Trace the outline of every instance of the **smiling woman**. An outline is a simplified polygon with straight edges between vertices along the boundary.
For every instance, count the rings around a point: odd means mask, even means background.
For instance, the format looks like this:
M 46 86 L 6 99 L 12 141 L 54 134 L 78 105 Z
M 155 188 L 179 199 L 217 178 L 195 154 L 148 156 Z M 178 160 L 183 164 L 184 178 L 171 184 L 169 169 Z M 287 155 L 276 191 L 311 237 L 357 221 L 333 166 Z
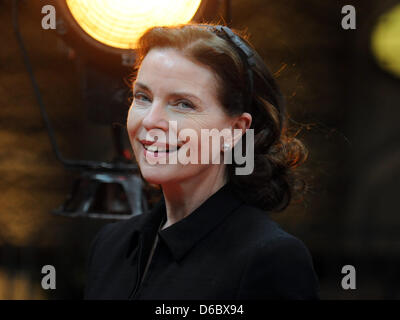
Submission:
M 318 281 L 309 252 L 302 241 L 284 231 L 268 217 L 268 212 L 283 210 L 289 203 L 297 181 L 293 169 L 305 160 L 306 150 L 299 140 L 288 136 L 282 97 L 276 84 L 262 60 L 247 41 L 229 28 L 221 26 L 188 24 L 179 26 L 150 28 L 139 40 L 138 56 L 133 85 L 133 100 L 127 119 L 127 131 L 144 181 L 161 186 L 164 198 L 149 212 L 126 221 L 108 224 L 100 231 L 93 242 L 88 263 L 88 275 L 85 297 L 89 299 L 318 299 Z M 237 175 L 234 169 L 241 165 L 235 156 L 231 164 L 214 161 L 220 157 L 226 159 L 243 146 L 254 156 L 254 169 L 249 175 Z M 175 162 L 161 162 L 160 159 L 184 158 L 188 152 L 200 159 L 206 154 L 207 161 Z M 212 131 L 213 144 L 199 138 Z
M 219 132 L 226 128 L 240 128 L 244 130 L 250 127 L 251 117 L 250 113 L 244 113 L 238 117 L 233 118 L 226 113 L 217 96 L 217 80 L 211 71 L 206 67 L 192 61 L 175 49 L 169 48 L 155 49 L 150 50 L 143 60 L 134 85 L 134 100 L 128 116 L 127 127 L 132 147 L 144 179 L 150 183 L 163 186 L 163 191 L 167 192 L 166 184 L 178 182 L 171 190 L 175 193 L 178 185 L 188 190 L 195 186 L 205 185 L 204 191 L 213 193 L 226 182 L 225 169 L 222 165 L 214 165 L 214 159 L 209 159 L 205 165 L 199 165 L 202 152 L 197 152 L 199 159 L 194 163 L 184 164 L 178 161 L 172 165 L 153 165 L 154 158 L 165 157 L 168 149 L 173 148 L 179 155 L 189 150 L 205 151 L 200 139 L 181 139 L 183 129 L 190 129 L 196 137 L 202 137 L 202 130 L 210 130 L 215 129 Z M 166 142 L 166 134 L 179 137 L 177 143 Z M 209 154 L 220 156 L 221 145 L 219 144 L 210 147 L 220 151 Z M 144 147 L 149 144 L 158 149 L 156 153 Z M 210 196 L 199 191 L 195 191 L 202 199 Z M 170 121 L 174 121 L 178 125 L 171 130 Z M 171 216 L 175 220 L 183 217 Z M 236 142 L 227 141 L 232 144 Z

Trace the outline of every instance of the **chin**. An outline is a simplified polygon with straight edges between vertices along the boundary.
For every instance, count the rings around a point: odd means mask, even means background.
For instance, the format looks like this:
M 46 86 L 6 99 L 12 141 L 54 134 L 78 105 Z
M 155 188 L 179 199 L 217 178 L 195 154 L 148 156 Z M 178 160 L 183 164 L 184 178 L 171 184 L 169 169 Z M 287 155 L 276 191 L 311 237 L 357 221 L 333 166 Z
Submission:
M 172 181 L 176 180 L 177 176 L 177 175 L 176 171 L 171 168 L 154 165 L 156 166 L 145 165 L 147 164 L 140 166 L 141 173 L 143 177 L 148 183 L 152 184 L 156 184 L 160 185 L 172 182 Z
M 189 180 L 196 177 L 201 171 L 199 168 L 195 168 L 192 166 L 178 166 L 174 164 L 170 165 L 154 165 L 144 164 L 140 163 L 140 168 L 142 176 L 148 183 L 160 185 L 173 183 L 177 183 Z

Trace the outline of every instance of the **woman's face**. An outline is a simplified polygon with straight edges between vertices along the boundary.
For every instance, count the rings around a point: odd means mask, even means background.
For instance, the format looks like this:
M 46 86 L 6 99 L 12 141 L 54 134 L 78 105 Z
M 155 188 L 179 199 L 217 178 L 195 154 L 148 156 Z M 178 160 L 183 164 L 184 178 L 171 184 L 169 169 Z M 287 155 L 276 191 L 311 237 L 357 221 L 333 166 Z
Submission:
M 204 143 L 202 151 L 201 129 L 216 129 L 220 131 L 225 128 L 231 130 L 234 120 L 225 113 L 217 98 L 217 81 L 211 70 L 204 66 L 194 62 L 185 57 L 176 50 L 171 48 L 156 48 L 149 51 L 143 60 L 136 79 L 133 90 L 134 99 L 129 111 L 127 121 L 127 128 L 131 145 L 143 176 L 149 183 L 160 184 L 183 181 L 199 175 L 214 172 L 211 166 L 224 166 L 223 161 L 218 164 L 212 164 L 210 159 L 201 164 L 200 156 L 206 147 Z M 188 149 L 193 150 L 198 150 L 198 154 L 190 154 L 191 156 L 198 157 L 198 165 L 190 161 L 187 165 L 179 161 L 189 154 Z M 198 139 L 185 137 L 182 133 L 184 129 L 189 129 L 197 135 Z M 213 148 L 220 155 L 221 149 L 221 143 L 215 144 L 210 143 L 209 151 Z M 159 147 L 156 154 L 152 152 L 155 146 Z M 171 158 L 173 154 L 176 160 L 172 164 Z M 148 149 L 150 142 L 157 141 Z M 171 137 L 179 137 L 175 141 Z M 167 148 L 169 152 L 163 152 Z

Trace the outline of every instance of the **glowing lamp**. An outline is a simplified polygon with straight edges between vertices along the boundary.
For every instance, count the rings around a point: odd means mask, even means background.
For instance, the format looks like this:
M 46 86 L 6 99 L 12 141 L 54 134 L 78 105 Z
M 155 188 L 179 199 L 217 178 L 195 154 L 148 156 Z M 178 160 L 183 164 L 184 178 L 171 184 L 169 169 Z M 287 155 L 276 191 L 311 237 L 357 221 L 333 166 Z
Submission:
M 397 5 L 385 14 L 381 16 L 372 34 L 371 45 L 372 50 L 380 66 L 385 70 L 398 77 L 400 77 L 400 5 Z
M 126 49 L 134 49 L 138 39 L 144 32 L 147 28 L 157 25 L 171 25 L 189 22 L 192 19 L 199 7 L 201 0 L 177 0 L 171 1 L 159 0 L 66 0 L 67 6 L 71 14 L 79 26 L 91 37 L 104 44 L 115 48 Z

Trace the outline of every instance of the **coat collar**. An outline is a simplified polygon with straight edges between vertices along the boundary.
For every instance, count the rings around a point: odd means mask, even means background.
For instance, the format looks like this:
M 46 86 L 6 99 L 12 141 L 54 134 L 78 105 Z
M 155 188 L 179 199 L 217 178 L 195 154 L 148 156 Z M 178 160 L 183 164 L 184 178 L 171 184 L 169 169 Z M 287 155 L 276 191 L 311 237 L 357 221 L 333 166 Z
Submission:
M 165 200 L 163 197 L 150 212 L 146 214 L 141 223 L 136 226 L 144 238 L 149 240 L 153 238 L 157 231 L 161 240 L 164 241 L 171 252 L 175 260 L 178 261 L 182 259 L 190 249 L 225 219 L 231 213 L 243 203 L 234 193 L 232 185 L 228 183 L 222 187 L 190 214 L 184 218 L 163 230 L 158 230 L 162 221 L 166 221 L 166 215 Z

